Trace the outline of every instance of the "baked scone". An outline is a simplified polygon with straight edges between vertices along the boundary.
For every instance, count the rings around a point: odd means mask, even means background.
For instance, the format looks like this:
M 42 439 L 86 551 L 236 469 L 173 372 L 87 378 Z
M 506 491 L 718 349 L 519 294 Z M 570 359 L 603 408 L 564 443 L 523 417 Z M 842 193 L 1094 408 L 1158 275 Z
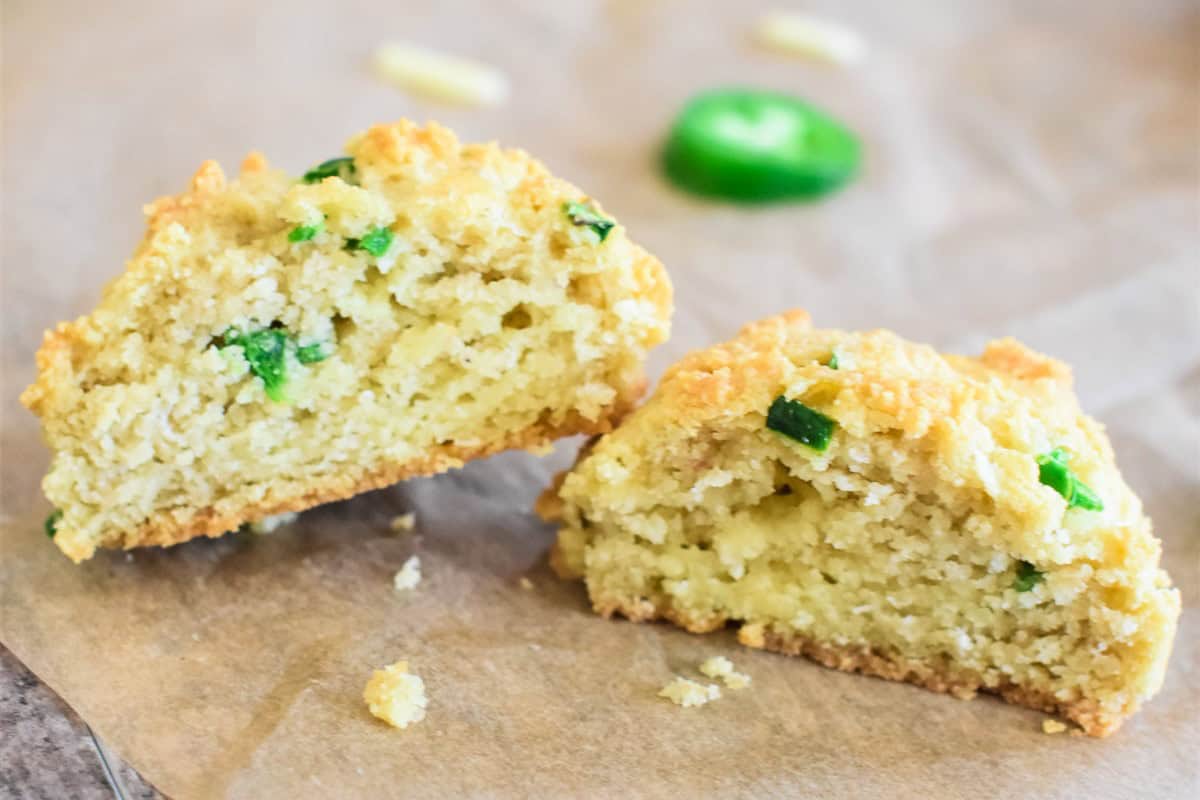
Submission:
M 508 448 L 541 449 L 561 435 L 607 431 L 644 390 L 644 355 L 668 334 L 672 290 L 660 262 L 629 240 L 624 229 L 576 187 L 556 178 L 526 153 L 489 144 L 461 145 L 449 130 L 404 122 L 373 127 L 349 141 L 345 157 L 322 163 L 297 181 L 253 153 L 230 183 L 214 161 L 203 164 L 186 193 L 149 204 L 147 233 L 121 276 L 108 286 L 94 312 L 47 333 L 37 359 L 40 374 L 21 399 L 40 418 L 54 458 L 43 489 L 58 511 L 50 524 L 59 548 L 77 562 L 98 548 L 169 544 L 235 529 L 247 521 L 346 497 L 414 475 L 435 473 Z
M 1109 734 L 1161 686 L 1181 603 L 1159 563 L 1160 549 L 1139 501 L 1120 477 L 1102 427 L 1079 411 L 1068 368 L 1009 339 L 991 343 L 980 358 L 946 356 L 883 331 L 860 333 L 812 329 L 806 313 L 797 311 L 747 326 L 735 340 L 688 356 L 669 370 L 653 397 L 611 433 L 594 441 L 571 471 L 538 504 L 542 515 L 562 522 L 552 561 L 563 576 L 584 578 L 595 611 L 640 621 L 664 618 L 695 633 L 737 623 L 742 644 L 809 657 L 827 666 L 901 680 L 961 696 L 985 690 L 1016 704 L 1065 715 L 1095 737 Z

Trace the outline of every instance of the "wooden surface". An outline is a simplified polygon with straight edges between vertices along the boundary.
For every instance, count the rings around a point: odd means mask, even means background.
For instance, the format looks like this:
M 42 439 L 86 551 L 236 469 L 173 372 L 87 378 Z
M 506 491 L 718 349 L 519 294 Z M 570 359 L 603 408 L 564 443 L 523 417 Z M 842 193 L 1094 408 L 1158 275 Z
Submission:
M 1196 318 L 1199 14 L 1193 2 L 804 3 L 856 27 L 873 46 L 869 60 L 852 70 L 825 69 L 764 54 L 749 45 L 747 30 L 772 1 L 694 3 L 675 0 L 588 2 L 177 2 L 12 0 L 3 4 L 3 334 L 0 351 L 0 639 L 163 791 L 182 798 L 365 795 L 813 796 L 1192 797 L 1199 795 L 1200 542 L 1197 538 L 1200 352 Z M 554 582 L 541 564 L 552 533 L 529 516 L 531 500 L 569 452 L 544 461 L 516 454 L 314 511 L 270 538 L 232 537 L 161 552 L 104 555 L 77 569 L 50 548 L 37 528 L 48 509 L 37 487 L 48 460 L 33 419 L 16 403 L 44 328 L 88 309 L 139 238 L 141 204 L 182 187 L 202 158 L 232 166 L 253 147 L 294 173 L 335 153 L 347 136 L 371 123 L 403 116 L 440 119 L 468 139 L 493 138 L 526 148 L 603 201 L 670 270 L 678 297 L 673 338 L 651 360 L 653 376 L 686 351 L 730 335 L 742 321 L 805 305 L 821 326 L 894 328 L 908 337 L 963 351 L 1009 333 L 1074 364 L 1083 406 L 1107 424 L 1123 469 L 1153 517 L 1186 609 L 1163 695 L 1110 741 L 1042 735 L 1041 715 L 984 700 L 968 703 L 737 648 L 728 634 L 695 638 L 666 627 L 606 623 L 589 615 L 580 588 Z M 826 107 L 862 135 L 868 157 L 861 177 L 843 193 L 823 203 L 750 212 L 683 198 L 657 178 L 653 153 L 672 115 L 693 91 L 730 83 L 786 89 Z M 0 774 L 15 797 L 106 796 L 105 762 L 79 718 L 9 656 L 4 659 L 0 699 L 20 734 L 0 741 Z M 367 66 L 374 46 L 398 38 L 475 56 L 506 71 L 515 89 L 507 107 L 476 112 L 421 103 L 378 81 Z M 366 714 L 358 695 L 372 667 L 407 656 L 432 689 L 428 720 L 404 733 L 384 729 Z M 756 680 L 740 701 L 681 711 L 653 696 L 670 675 L 723 652 Z M 389 577 L 413 551 L 421 554 L 427 581 L 411 600 L 397 600 Z M 386 530 L 391 514 L 417 509 L 418 535 L 402 541 Z M 116 765 L 111 771 L 130 797 L 150 790 Z M 533 576 L 537 591 L 520 590 L 519 576 Z
M 99 741 L 83 721 L 51 690 L 43 684 L 6 648 L 0 645 L 0 753 L 0 796 L 33 800 L 59 800 L 63 798 L 98 800 L 113 798 L 120 800 L 156 800 L 162 797 L 117 755 Z

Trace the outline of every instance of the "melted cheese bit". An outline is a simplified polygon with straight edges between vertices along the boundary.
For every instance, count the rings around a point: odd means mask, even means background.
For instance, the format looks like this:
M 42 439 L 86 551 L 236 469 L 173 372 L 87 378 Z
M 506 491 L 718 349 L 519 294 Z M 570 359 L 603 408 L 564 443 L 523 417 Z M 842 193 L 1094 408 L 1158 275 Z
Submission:
M 375 52 L 375 66 L 379 76 L 407 90 L 446 102 L 478 106 L 499 105 L 507 99 L 509 92 L 508 80 L 503 73 L 487 65 L 408 44 L 390 43 L 382 46 Z
M 797 13 L 776 12 L 763 17 L 756 28 L 756 34 L 759 41 L 766 46 L 784 53 L 803 56 L 838 65 L 849 65 L 857 63 L 865 57 L 867 45 L 860 35 L 845 26 L 829 21 Z

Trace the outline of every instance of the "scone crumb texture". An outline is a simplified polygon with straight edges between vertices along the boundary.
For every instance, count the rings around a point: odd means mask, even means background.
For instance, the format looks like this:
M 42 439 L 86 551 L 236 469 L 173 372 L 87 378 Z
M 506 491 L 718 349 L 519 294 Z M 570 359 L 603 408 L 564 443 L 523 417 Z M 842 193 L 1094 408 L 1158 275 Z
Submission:
M 414 589 L 420 582 L 422 578 L 420 560 L 418 556 L 413 555 L 405 562 L 399 571 L 395 575 L 393 581 L 395 591 L 408 591 Z
M 714 656 L 703 662 L 699 667 L 700 672 L 710 678 L 719 679 L 724 683 L 727 688 L 738 690 L 748 687 L 751 682 L 750 676 L 736 671 L 731 661 L 723 656 Z
M 663 697 L 680 706 L 685 707 L 701 706 L 721 697 L 720 688 L 714 684 L 705 685 L 695 681 L 681 677 L 677 677 L 659 691 L 658 696 Z
M 424 719 L 427 705 L 424 682 L 420 677 L 408 672 L 408 661 L 399 661 L 379 670 L 375 671 L 364 689 L 363 697 L 371 713 L 394 727 L 402 728 Z

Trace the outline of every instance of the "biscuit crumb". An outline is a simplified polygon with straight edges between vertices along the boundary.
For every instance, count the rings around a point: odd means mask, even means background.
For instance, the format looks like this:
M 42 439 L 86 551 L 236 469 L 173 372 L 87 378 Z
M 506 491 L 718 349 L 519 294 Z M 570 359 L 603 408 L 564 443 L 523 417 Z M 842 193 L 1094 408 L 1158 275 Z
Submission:
M 707 685 L 685 678 L 677 677 L 661 689 L 657 696 L 667 698 L 677 705 L 684 707 L 700 706 L 717 699 L 721 696 L 720 688 L 714 684 Z
M 407 661 L 399 661 L 380 670 L 375 671 L 364 689 L 363 697 L 371 713 L 394 727 L 402 728 L 424 719 L 427 700 L 423 679 L 409 672 Z
M 395 575 L 393 582 L 395 591 L 405 591 L 414 589 L 421 581 L 422 577 L 419 557 L 415 555 L 409 558 Z
M 390 529 L 394 532 L 403 532 L 413 530 L 415 525 L 415 512 L 408 512 L 396 516 L 391 519 L 389 525 Z
M 746 688 L 750 685 L 752 679 L 748 675 L 735 671 L 732 662 L 724 656 L 715 656 L 703 662 L 699 667 L 699 671 L 708 677 L 720 679 L 727 688 L 738 690 Z
M 1042 723 L 1042 729 L 1045 734 L 1058 734 L 1067 730 L 1068 726 L 1058 720 L 1050 718 L 1045 718 Z
M 529 578 L 525 577 L 521 577 L 519 581 L 520 587 L 525 590 L 530 591 L 534 590 L 535 586 Z

